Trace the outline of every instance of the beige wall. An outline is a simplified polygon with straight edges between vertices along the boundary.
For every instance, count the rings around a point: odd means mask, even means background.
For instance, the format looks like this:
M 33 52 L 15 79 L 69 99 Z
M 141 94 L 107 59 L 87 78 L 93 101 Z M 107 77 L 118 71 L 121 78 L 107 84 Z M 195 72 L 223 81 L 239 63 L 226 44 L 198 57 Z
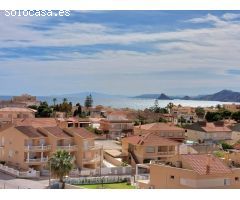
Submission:
M 12 127 L 0 132 L 0 139 L 1 141 L 3 137 L 4 139 L 4 143 L 3 147 L 0 151 L 2 151 L 2 153 L 0 155 L 0 160 L 6 161 L 7 163 L 9 162 L 14 165 L 18 165 L 23 168 L 28 168 L 28 165 L 25 163 L 24 158 L 24 142 L 27 137 L 13 127 Z M 3 152 L 4 150 L 4 154 L 3 156 Z
M 192 188 L 240 188 L 240 182 L 235 180 L 235 176 L 240 178 L 240 169 L 235 170 L 234 169 L 232 174 L 209 175 L 200 175 L 195 172 L 191 170 L 181 168 L 177 168 L 163 165 L 151 164 L 150 167 L 150 180 L 148 184 L 139 184 L 140 189 L 141 188 L 147 188 L 152 187 L 158 189 L 169 189 Z M 224 185 L 224 179 L 226 179 L 226 184 L 228 185 Z
M 192 130 L 188 129 L 187 132 L 187 136 L 188 140 L 198 141 L 199 139 L 202 140 L 210 139 L 217 140 L 230 140 L 232 137 L 232 133 L 226 132 L 218 132 L 208 133 Z

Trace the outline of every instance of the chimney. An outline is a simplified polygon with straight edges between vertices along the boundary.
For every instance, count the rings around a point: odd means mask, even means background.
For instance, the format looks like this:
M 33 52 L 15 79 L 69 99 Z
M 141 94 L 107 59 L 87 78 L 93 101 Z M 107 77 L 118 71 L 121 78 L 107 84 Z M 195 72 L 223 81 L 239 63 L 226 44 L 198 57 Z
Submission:
M 212 155 L 208 154 L 207 159 L 206 172 L 206 174 L 210 174 L 210 162 L 211 156 Z

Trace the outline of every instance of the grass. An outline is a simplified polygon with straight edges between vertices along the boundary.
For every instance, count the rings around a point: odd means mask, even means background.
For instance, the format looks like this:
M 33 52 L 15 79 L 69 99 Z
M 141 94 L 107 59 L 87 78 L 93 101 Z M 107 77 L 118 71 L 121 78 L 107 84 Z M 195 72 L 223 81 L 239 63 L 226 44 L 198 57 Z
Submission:
M 102 188 L 102 184 L 98 184 L 86 185 L 78 185 L 81 186 L 83 188 L 90 189 L 135 189 L 135 186 L 127 185 L 127 183 L 105 183 L 104 185 L 103 183 L 103 188 Z

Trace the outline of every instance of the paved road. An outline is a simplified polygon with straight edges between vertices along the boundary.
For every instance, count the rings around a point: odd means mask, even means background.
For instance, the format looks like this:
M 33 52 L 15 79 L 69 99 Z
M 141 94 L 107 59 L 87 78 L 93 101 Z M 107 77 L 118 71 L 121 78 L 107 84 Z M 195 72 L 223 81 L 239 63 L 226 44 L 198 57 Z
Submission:
M 3 173 L 1 171 L 0 174 L 0 189 L 35 189 L 41 189 L 46 188 L 47 184 L 48 186 L 48 181 L 47 179 L 41 180 L 37 180 L 23 179 L 19 179 Z

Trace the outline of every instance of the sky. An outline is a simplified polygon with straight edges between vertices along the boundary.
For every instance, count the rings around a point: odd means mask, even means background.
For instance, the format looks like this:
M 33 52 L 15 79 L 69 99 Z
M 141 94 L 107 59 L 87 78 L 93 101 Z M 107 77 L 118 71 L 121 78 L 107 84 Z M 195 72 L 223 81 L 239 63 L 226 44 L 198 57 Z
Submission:
M 93 91 L 111 94 L 130 95 L 136 95 L 150 93 L 165 93 L 169 95 L 187 95 L 210 94 L 225 89 L 240 91 L 240 11 L 71 11 L 70 16 L 62 17 L 8 17 L 0 14 L 0 95 L 19 95 L 23 93 L 29 93 L 33 95 L 47 95 L 66 94 Z

